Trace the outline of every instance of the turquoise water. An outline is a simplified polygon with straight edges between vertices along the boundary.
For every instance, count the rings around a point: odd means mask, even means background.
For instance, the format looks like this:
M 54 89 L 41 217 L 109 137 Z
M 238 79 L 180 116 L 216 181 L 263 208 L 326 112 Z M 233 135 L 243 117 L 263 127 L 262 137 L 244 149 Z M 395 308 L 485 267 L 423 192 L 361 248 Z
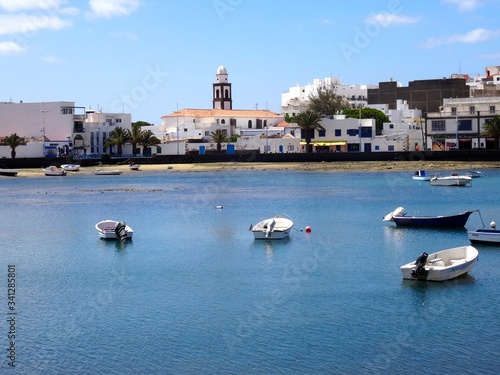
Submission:
M 428 182 L 412 181 L 410 172 L 364 173 L 317 173 L 293 171 L 235 171 L 187 173 L 137 173 L 118 176 L 89 176 L 76 173 L 60 178 L 0 178 L 1 218 L 0 302 L 0 346 L 6 349 L 0 360 L 0 373 L 8 370 L 9 331 L 7 293 L 8 264 L 15 266 L 16 280 L 15 313 L 15 374 L 370 374 L 374 373 L 421 374 L 493 374 L 498 373 L 500 340 L 500 247 L 477 245 L 480 259 L 468 275 L 443 283 L 402 281 L 399 266 L 415 259 L 422 253 L 468 244 L 466 230 L 438 230 L 398 228 L 381 218 L 398 206 L 422 215 L 447 214 L 479 209 L 486 225 L 493 220 L 500 222 L 500 207 L 498 203 L 499 170 L 483 170 L 483 177 L 474 180 L 471 188 L 430 187 Z M 296 223 L 290 239 L 276 242 L 254 241 L 248 226 L 276 214 L 287 214 Z M 123 244 L 99 240 L 94 224 L 106 218 L 126 221 L 135 231 L 133 241 Z M 467 230 L 482 227 L 481 217 L 475 212 L 466 225 Z M 307 225 L 313 229 L 309 234 L 303 230 Z

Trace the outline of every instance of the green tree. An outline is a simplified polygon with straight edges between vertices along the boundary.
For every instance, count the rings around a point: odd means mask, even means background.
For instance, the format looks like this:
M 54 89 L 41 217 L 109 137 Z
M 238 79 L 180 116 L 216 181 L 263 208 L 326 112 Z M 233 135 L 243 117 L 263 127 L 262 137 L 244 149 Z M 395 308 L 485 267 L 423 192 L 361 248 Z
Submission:
M 329 116 L 341 113 L 344 110 L 350 108 L 350 104 L 348 100 L 339 95 L 335 94 L 334 89 L 330 87 L 326 88 L 319 88 L 316 93 L 309 96 L 309 100 L 308 109 L 319 114 Z
M 385 122 L 389 122 L 389 118 L 381 111 L 376 109 L 370 108 L 363 108 L 359 109 L 347 109 L 342 112 L 348 118 L 375 119 L 376 125 L 376 135 L 382 135 L 383 123 Z
M 495 117 L 486 121 L 483 126 L 484 131 L 483 134 L 488 137 L 491 137 L 495 139 L 495 148 L 498 149 L 500 148 L 500 116 L 496 115 Z
M 294 120 L 300 128 L 300 129 L 304 131 L 304 136 L 306 143 L 306 152 L 312 152 L 311 138 L 314 130 L 326 130 L 320 124 L 321 116 L 317 113 L 308 109 L 307 111 L 300 113 L 294 117 Z
M 211 132 L 211 141 L 217 144 L 217 149 L 218 153 L 221 153 L 222 146 L 221 144 L 225 142 L 228 142 L 229 138 L 226 131 L 224 131 L 220 129 L 216 129 L 215 131 Z
M 128 141 L 132 144 L 132 153 L 134 154 L 136 150 L 137 144 L 140 144 L 143 131 L 142 128 L 141 122 L 135 122 L 131 124 L 131 129 L 126 129 Z
M 145 150 L 149 147 L 154 146 L 161 144 L 161 140 L 157 138 L 151 130 L 143 130 L 141 133 L 138 144 L 142 145 L 143 147 L 143 154 L 145 154 Z
M 19 146 L 25 144 L 24 138 L 19 137 L 16 132 L 10 135 L 11 136 L 6 136 L 4 139 L 5 144 L 11 147 L 11 157 L 14 159 L 16 157 L 16 153 L 15 149 Z
M 121 155 L 123 152 L 122 148 L 124 144 L 128 142 L 129 140 L 128 136 L 129 136 L 130 131 L 121 127 L 115 127 L 115 129 L 110 132 L 109 135 L 104 144 L 104 148 L 105 147 L 117 146 L 117 154 Z

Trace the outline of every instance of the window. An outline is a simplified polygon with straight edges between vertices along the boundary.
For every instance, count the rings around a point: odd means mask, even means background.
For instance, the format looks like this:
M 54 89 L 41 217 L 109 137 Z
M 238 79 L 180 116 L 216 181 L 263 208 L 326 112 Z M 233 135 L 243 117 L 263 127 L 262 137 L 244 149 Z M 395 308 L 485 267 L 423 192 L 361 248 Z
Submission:
M 476 111 L 475 106 L 470 106 L 469 109 L 471 115 L 475 114 Z
M 389 129 L 394 129 L 394 124 L 390 123 L 392 124 L 389 124 Z
M 335 129 L 335 137 L 341 137 L 341 129 Z
M 188 132 L 188 129 L 186 128 L 184 128 L 184 132 Z
M 472 120 L 459 120 L 458 123 L 458 129 L 461 131 L 471 131 L 472 129 Z
M 205 136 L 210 136 L 210 131 L 205 131 Z
M 301 129 L 301 139 L 305 139 L 306 137 L 306 131 L 303 129 Z M 315 137 L 315 133 L 313 129 L 311 129 L 310 132 L 311 139 L 314 139 Z
M 326 131 L 324 130 L 318 130 L 318 136 L 321 137 L 325 137 Z
M 121 123 L 122 121 L 122 119 L 118 118 L 116 119 L 116 123 Z
M 431 130 L 434 132 L 444 132 L 446 128 L 444 120 L 435 120 L 431 122 Z
M 379 151 L 380 149 L 381 148 L 377 145 L 375 145 L 375 151 Z
M 347 129 L 347 135 L 350 136 L 357 136 L 358 134 L 358 129 Z
M 372 136 L 372 128 L 370 127 L 361 127 L 361 132 L 360 137 L 363 138 L 371 138 Z
M 456 107 L 452 107 L 451 110 L 451 112 L 452 116 L 456 116 L 457 114 L 457 109 Z
M 251 129 L 252 127 L 252 120 L 248 120 L 248 128 Z
M 494 114 L 496 111 L 495 106 L 490 106 L 489 108 L 489 112 L 490 114 Z
M 225 124 L 225 119 L 222 119 L 221 122 L 221 124 Z
M 63 115 L 68 114 L 73 114 L 73 109 L 71 108 L 61 108 L 61 112 Z
M 392 152 L 396 149 L 394 149 L 394 145 L 389 145 L 388 147 L 388 151 L 391 152 Z

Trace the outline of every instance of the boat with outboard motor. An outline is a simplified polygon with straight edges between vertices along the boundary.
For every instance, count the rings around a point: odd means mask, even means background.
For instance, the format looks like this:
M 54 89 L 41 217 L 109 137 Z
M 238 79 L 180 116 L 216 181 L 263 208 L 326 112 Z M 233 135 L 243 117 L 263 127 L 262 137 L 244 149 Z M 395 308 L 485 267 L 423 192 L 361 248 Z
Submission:
M 132 239 L 134 232 L 132 228 L 128 226 L 125 222 L 116 221 L 107 219 L 99 222 L 94 226 L 98 232 L 101 239 L 118 239 L 121 241 Z
M 431 254 L 423 253 L 414 261 L 399 267 L 402 273 L 403 279 L 433 281 L 442 281 L 455 278 L 469 271 L 474 265 L 478 257 L 478 253 L 477 249 L 469 245 L 442 250 Z

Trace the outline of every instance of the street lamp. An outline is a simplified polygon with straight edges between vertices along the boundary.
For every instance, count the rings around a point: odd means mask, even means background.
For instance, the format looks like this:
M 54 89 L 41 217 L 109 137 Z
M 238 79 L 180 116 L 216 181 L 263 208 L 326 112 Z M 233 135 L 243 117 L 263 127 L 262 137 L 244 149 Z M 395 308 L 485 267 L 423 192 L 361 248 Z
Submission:
M 266 134 L 266 140 L 265 153 L 269 152 L 268 151 L 268 127 L 266 124 L 265 128 Z
M 459 148 L 459 142 L 458 133 L 459 127 L 458 114 L 458 110 L 455 112 L 456 116 L 456 149 L 458 152 Z
M 40 111 L 42 114 L 42 118 L 43 126 L 40 130 L 40 133 L 41 131 L 43 135 L 42 144 L 42 150 L 44 156 L 45 154 L 45 140 L 46 136 L 45 117 L 45 113 L 49 112 L 48 111 L 48 110 L 43 109 Z

